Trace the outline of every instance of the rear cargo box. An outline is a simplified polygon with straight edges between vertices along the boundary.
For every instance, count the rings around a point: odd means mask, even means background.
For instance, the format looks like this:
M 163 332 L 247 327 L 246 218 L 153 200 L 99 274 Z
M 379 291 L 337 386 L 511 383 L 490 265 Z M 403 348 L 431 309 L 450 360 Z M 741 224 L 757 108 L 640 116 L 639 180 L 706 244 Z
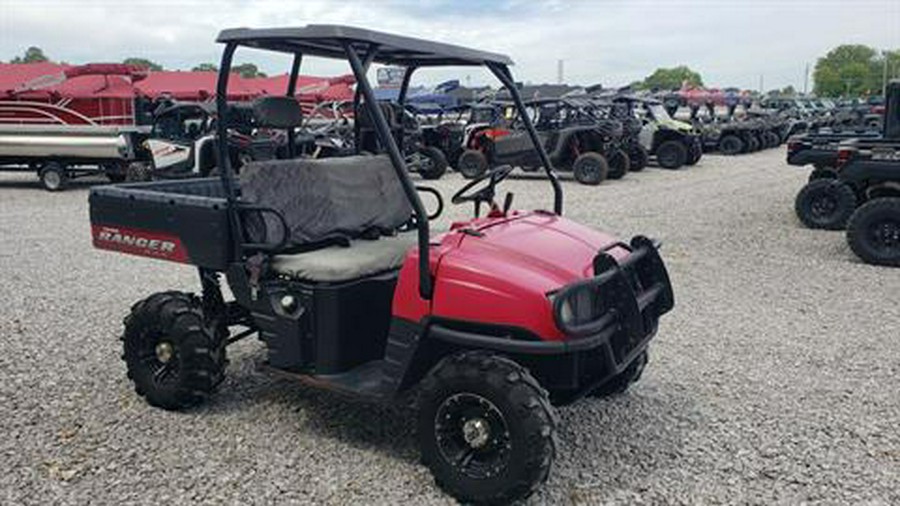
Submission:
M 218 178 L 177 180 L 105 186 L 93 188 L 89 197 L 93 244 L 97 248 L 191 264 L 217 270 L 226 270 L 232 255 L 228 218 L 224 188 Z

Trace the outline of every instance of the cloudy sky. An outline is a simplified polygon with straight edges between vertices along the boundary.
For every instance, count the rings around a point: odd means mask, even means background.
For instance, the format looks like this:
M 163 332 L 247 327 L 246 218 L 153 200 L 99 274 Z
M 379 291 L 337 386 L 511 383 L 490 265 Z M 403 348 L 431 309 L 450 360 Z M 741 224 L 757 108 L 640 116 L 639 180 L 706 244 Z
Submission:
M 621 85 L 648 75 L 655 67 L 685 64 L 701 72 L 707 84 L 758 89 L 761 75 L 766 89 L 791 85 L 802 89 L 805 65 L 840 43 L 862 43 L 878 48 L 900 48 L 900 0 L 598 0 L 564 1 L 515 0 L 329 1 L 307 0 L 271 1 L 228 0 L 215 2 L 115 0 L 0 0 L 0 60 L 7 61 L 31 45 L 41 46 L 51 58 L 75 63 L 117 61 L 130 56 L 143 56 L 171 68 L 189 68 L 197 63 L 217 61 L 219 48 L 213 41 L 220 28 L 240 26 L 259 27 L 330 23 L 347 24 L 450 42 L 510 54 L 516 62 L 514 72 L 519 81 L 556 82 L 558 59 L 564 60 L 566 81 L 583 84 Z M 285 60 L 247 51 L 235 58 L 258 63 L 269 73 L 282 73 L 288 68 Z M 334 74 L 347 72 L 347 64 L 319 60 L 304 68 L 304 73 Z M 462 70 L 453 73 L 473 84 L 490 81 L 485 73 Z M 426 81 L 447 75 L 421 76 Z

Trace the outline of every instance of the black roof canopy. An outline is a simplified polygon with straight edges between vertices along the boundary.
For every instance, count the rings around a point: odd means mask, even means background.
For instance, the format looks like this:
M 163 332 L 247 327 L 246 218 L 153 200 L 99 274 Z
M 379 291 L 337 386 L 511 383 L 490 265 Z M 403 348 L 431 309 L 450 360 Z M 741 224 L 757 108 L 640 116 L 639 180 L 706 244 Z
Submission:
M 379 46 L 374 61 L 378 63 L 403 66 L 478 66 L 490 63 L 508 65 L 514 63 L 508 56 L 454 45 L 347 26 L 313 24 L 302 27 L 257 29 L 249 28 L 226 29 L 220 32 L 216 42 L 225 43 L 235 43 L 239 45 L 273 51 L 345 59 L 344 43 L 350 42 L 357 50 L 364 51 L 373 44 Z

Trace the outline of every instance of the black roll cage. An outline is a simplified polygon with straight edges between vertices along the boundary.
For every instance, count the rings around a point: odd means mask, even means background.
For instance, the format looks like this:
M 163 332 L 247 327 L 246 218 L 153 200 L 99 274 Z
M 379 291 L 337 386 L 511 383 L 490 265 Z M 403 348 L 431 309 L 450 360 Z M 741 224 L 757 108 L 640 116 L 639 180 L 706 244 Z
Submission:
M 513 62 L 506 56 L 440 43 L 349 27 L 330 25 L 310 25 L 299 28 L 254 29 L 242 28 L 223 30 L 216 41 L 225 44 L 217 77 L 216 104 L 219 116 L 217 123 L 217 139 L 227 139 L 228 117 L 227 90 L 234 52 L 240 46 L 292 54 L 293 60 L 286 95 L 293 98 L 303 54 L 348 60 L 357 83 L 354 101 L 355 112 L 363 99 L 372 120 L 381 145 L 385 148 L 416 217 L 419 259 L 419 292 L 422 299 L 431 300 L 433 290 L 429 254 L 429 226 L 428 215 L 411 180 L 400 148 L 390 129 L 367 78 L 367 71 L 373 62 L 405 66 L 405 70 L 398 101 L 403 107 L 412 75 L 418 68 L 432 66 L 486 66 L 509 92 L 523 121 L 524 126 L 541 160 L 554 192 L 554 213 L 561 216 L 563 208 L 562 189 L 549 158 L 538 137 L 508 66 Z M 236 259 L 243 259 L 246 252 L 240 216 L 242 206 L 238 199 L 233 169 L 230 164 L 227 143 L 217 142 L 217 153 L 220 175 L 227 200 L 227 208 Z M 287 132 L 289 156 L 295 156 L 295 133 L 291 127 Z

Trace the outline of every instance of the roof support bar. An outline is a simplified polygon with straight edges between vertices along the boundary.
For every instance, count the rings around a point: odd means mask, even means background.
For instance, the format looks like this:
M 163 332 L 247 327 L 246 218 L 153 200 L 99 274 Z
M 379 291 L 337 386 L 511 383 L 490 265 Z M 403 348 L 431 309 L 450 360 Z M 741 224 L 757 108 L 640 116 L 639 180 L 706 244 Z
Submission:
M 286 96 L 295 98 L 297 80 L 298 78 L 303 56 L 301 53 L 296 53 L 293 60 L 290 75 L 286 92 Z M 288 143 L 288 153 L 290 159 L 296 156 L 296 133 L 294 128 L 289 128 L 287 131 Z
M 233 168 L 231 167 L 227 143 L 229 120 L 227 96 L 228 83 L 233 56 L 237 46 L 236 42 L 226 44 L 221 61 L 218 74 L 216 93 L 216 107 L 217 117 L 216 134 L 217 140 L 216 144 L 217 162 L 228 205 L 228 210 L 231 232 L 234 237 L 234 258 L 239 261 L 242 253 L 241 245 L 244 241 L 237 207 Z
M 507 89 L 514 102 L 528 134 L 538 154 L 547 175 L 554 189 L 554 213 L 558 215 L 562 215 L 563 207 L 563 194 L 561 186 L 544 147 L 540 141 L 530 117 L 528 116 L 527 111 L 517 87 L 507 66 L 492 62 L 486 62 L 485 64 Z
M 409 87 L 413 73 L 419 68 L 415 66 L 408 66 L 405 70 L 399 91 L 398 99 L 398 103 L 403 109 L 405 106 Z
M 380 141 L 387 151 L 396 174 L 402 185 L 407 198 L 411 205 L 415 214 L 418 235 L 419 265 L 419 294 L 423 299 L 430 300 L 433 293 L 433 281 L 430 270 L 429 249 L 429 225 L 428 216 L 420 199 L 417 191 L 409 176 L 405 161 L 399 149 L 367 78 L 366 72 L 367 67 L 360 58 L 352 44 L 344 41 L 344 48 L 357 81 L 357 88 L 362 94 L 365 101 L 365 105 L 371 118 Z M 369 52 L 370 58 L 366 58 L 371 63 L 377 50 L 376 46 L 369 46 Z

